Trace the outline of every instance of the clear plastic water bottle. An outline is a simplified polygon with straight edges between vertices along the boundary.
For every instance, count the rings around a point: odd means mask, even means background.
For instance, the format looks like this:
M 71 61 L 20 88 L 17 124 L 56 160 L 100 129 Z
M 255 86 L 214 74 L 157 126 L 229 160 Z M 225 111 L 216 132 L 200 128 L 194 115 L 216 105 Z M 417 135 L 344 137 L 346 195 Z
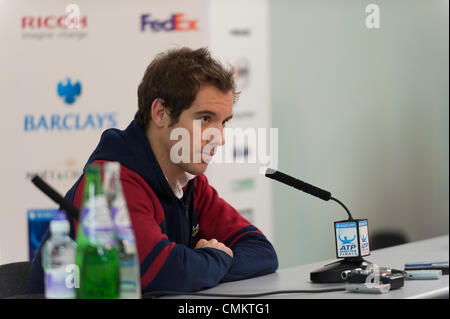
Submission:
M 123 192 L 120 176 L 120 164 L 117 162 L 109 162 L 104 165 L 104 189 L 113 220 L 118 241 L 120 261 L 120 299 L 137 299 L 141 298 L 140 276 L 140 267 L 136 244 L 135 235 L 132 226 L 126 201 Z
M 50 223 L 50 229 L 51 237 L 47 240 L 42 249 L 42 264 L 44 272 L 45 294 L 45 298 L 71 299 L 76 297 L 76 281 L 78 278 L 74 278 L 75 273 L 72 272 L 75 261 L 76 247 L 76 242 L 69 237 L 70 226 L 64 211 L 58 211 Z

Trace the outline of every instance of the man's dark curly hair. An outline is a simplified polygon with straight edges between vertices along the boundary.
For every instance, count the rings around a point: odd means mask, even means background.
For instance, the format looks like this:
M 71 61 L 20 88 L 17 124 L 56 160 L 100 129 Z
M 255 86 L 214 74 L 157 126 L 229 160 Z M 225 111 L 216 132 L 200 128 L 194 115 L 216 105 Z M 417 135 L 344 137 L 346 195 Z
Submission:
M 186 47 L 174 49 L 161 53 L 150 63 L 138 88 L 138 110 L 134 116 L 143 129 L 147 130 L 149 126 L 151 118 L 151 105 L 156 98 L 161 98 L 171 118 L 171 125 L 176 124 L 182 111 L 189 108 L 192 104 L 200 88 L 205 85 L 210 85 L 215 87 L 224 93 L 232 91 L 235 103 L 238 97 L 232 69 L 227 70 L 217 61 L 211 57 L 211 55 L 207 48 L 202 48 L 195 50 Z

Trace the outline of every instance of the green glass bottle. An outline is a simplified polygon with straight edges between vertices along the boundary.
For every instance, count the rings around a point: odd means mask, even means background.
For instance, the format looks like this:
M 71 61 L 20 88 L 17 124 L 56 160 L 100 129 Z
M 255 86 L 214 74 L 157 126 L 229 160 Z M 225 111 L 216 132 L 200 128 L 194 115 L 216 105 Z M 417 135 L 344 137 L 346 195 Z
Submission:
M 79 268 L 80 279 L 77 291 L 77 298 L 88 299 L 115 299 L 119 297 L 119 256 L 117 242 L 112 220 L 105 196 L 103 192 L 99 165 L 92 164 L 87 167 L 83 202 L 77 236 L 77 244 L 76 263 Z

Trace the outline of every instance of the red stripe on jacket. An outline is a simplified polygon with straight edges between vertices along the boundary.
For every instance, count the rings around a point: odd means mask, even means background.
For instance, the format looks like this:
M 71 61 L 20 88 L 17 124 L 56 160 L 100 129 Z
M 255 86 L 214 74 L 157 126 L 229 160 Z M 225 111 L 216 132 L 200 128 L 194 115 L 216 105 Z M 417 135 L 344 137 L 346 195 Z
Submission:
M 214 238 L 223 243 L 232 236 L 245 227 L 249 226 L 252 224 L 238 213 L 239 212 L 224 200 L 218 196 L 217 192 L 213 187 L 209 185 L 207 178 L 203 175 L 198 175 L 195 180 L 195 205 L 198 217 L 199 227 L 199 238 L 207 239 L 208 240 Z M 243 234 L 232 241 L 229 246 L 231 247 Z M 261 233 L 258 229 L 256 232 Z
M 121 165 L 121 181 L 126 202 L 128 206 L 131 221 L 134 231 L 136 239 L 139 260 L 141 264 L 145 258 L 162 239 L 168 238 L 166 234 L 162 233 L 161 229 L 159 226 L 164 219 L 164 211 L 157 197 L 151 188 L 139 174 Z M 173 242 L 163 248 L 145 272 L 141 276 L 141 286 L 145 287 L 154 279 L 170 253 L 175 243 Z M 75 193 L 74 200 L 74 205 L 80 209 L 84 190 L 85 179 L 84 175 Z M 92 163 L 102 165 L 108 161 L 96 161 Z M 77 226 L 75 222 L 75 230 Z

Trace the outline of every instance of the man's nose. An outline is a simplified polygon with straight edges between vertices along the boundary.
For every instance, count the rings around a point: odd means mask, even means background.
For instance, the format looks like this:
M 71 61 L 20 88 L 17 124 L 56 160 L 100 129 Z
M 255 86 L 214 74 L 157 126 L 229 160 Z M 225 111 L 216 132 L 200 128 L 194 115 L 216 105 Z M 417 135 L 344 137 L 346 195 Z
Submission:
M 223 132 L 223 126 L 221 127 L 217 127 L 214 129 L 218 130 L 214 133 L 216 134 L 212 134 L 211 138 L 208 143 L 212 143 L 217 145 L 218 146 L 222 146 L 225 144 L 225 140 Z
M 206 143 L 215 148 L 217 148 L 224 145 L 225 144 L 225 140 L 223 132 L 223 126 L 219 127 L 218 126 L 214 126 L 207 129 L 207 130 L 208 131 L 203 133 L 207 135 L 202 135 L 205 139 Z
M 225 143 L 225 140 L 223 132 L 223 125 L 220 130 L 220 144 L 222 147 Z

